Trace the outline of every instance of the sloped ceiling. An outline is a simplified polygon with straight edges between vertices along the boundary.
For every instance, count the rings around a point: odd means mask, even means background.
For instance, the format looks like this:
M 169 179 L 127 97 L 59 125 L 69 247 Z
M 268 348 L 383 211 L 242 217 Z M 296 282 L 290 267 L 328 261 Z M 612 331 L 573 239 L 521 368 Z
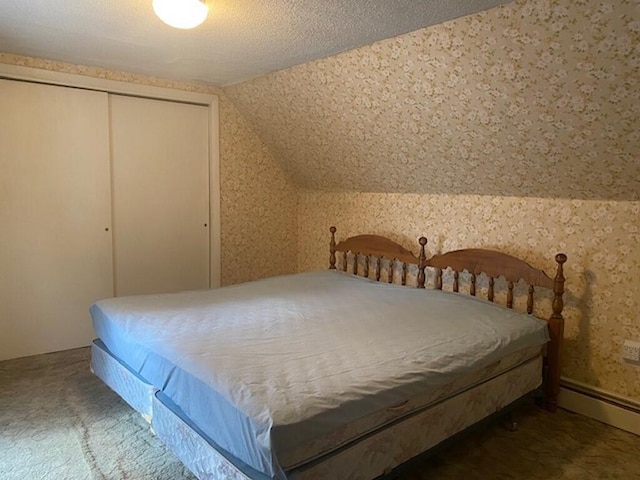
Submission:
M 635 1 L 520 0 L 510 4 L 269 75 L 225 89 L 277 157 L 288 174 L 300 187 L 328 191 L 434 193 L 589 199 L 640 200 L 640 26 L 640 10 Z
M 210 10 L 207 21 L 194 30 L 176 30 L 162 23 L 152 12 L 152 0 L 4 0 L 0 2 L 0 51 L 151 75 L 177 80 L 206 82 L 217 86 L 235 83 L 270 72 L 330 55 L 498 5 L 510 0 L 206 0 Z

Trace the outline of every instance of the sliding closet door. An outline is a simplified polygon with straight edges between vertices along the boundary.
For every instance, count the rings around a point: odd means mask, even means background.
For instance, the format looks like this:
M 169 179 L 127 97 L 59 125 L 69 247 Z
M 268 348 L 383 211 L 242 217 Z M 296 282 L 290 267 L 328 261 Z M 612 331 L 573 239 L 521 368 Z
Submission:
M 0 79 L 0 360 L 88 345 L 94 336 L 88 310 L 89 306 L 98 299 L 113 296 L 112 264 L 108 119 L 108 96 L 103 93 Z
M 159 293 L 208 288 L 209 284 L 209 168 L 208 141 L 208 111 L 206 107 L 172 102 L 110 95 L 114 225 L 115 291 L 117 296 L 152 293 Z

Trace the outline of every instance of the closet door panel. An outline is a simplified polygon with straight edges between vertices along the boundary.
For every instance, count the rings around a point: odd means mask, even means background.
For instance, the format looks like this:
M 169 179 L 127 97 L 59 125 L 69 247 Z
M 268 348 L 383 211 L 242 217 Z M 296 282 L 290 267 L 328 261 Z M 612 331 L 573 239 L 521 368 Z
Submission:
M 118 296 L 138 294 L 172 292 L 209 287 L 209 167 L 208 144 L 208 108 L 201 106 L 162 101 L 110 95 L 114 225 L 115 291 Z
M 53 86 L 5 80 L 0 80 L 0 360 L 88 345 L 94 336 L 88 309 L 92 302 L 113 295 L 110 197 L 108 96 L 103 93 Z

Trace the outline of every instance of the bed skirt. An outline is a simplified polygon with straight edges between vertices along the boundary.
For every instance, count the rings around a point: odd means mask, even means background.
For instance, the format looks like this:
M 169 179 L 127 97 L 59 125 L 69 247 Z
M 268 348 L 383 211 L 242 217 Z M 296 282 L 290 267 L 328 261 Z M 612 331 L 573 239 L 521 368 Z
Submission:
M 147 383 L 134 372 L 114 357 L 100 340 L 96 340 L 92 343 L 91 350 L 91 371 L 97 376 L 130 405 L 133 409 L 137 411 L 149 422 L 151 422 L 152 414 L 152 399 L 156 390 L 153 386 Z

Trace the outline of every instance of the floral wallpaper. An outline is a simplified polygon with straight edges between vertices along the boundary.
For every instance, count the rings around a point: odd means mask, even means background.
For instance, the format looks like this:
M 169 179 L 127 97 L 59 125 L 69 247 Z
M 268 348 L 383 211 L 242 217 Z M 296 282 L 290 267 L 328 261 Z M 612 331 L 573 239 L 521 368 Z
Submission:
M 297 190 L 285 175 L 280 166 L 246 120 L 224 95 L 221 99 L 220 120 L 222 233 L 222 278 L 225 285 L 271 276 L 296 272 L 297 239 Z
M 306 188 L 334 191 L 468 194 L 589 199 L 640 200 L 640 49 L 640 7 L 637 0 L 518 0 L 513 3 L 275 73 L 224 90 L 254 124 L 255 128 L 297 184 Z
M 640 202 L 627 202 L 463 195 L 380 194 L 374 193 L 336 193 L 300 191 L 298 268 L 302 271 L 328 268 L 329 225 L 337 226 L 337 240 L 364 233 L 374 233 L 387 236 L 418 253 L 417 238 L 423 235 L 429 239 L 427 250 L 429 255 L 461 248 L 478 247 L 501 250 L 524 259 L 554 277 L 556 267 L 554 255 L 560 252 L 567 253 L 565 308 L 566 325 L 563 375 L 605 389 L 640 399 L 640 368 L 623 362 L 621 352 L 624 339 L 640 339 L 640 283 L 634 280 L 640 270 Z M 541 303 L 537 314 L 547 316 L 551 313 L 549 301 Z
M 226 285 L 295 271 L 296 243 L 296 214 L 297 196 L 295 187 L 284 174 L 281 167 L 233 104 L 219 89 L 201 84 L 172 81 L 132 73 L 113 71 L 95 67 L 76 65 L 44 59 L 19 56 L 0 52 L 0 63 L 10 64 L 168 88 L 217 94 L 220 99 L 220 177 L 221 199 L 221 270 L 222 284 Z M 290 261 L 277 261 L 283 256 Z

